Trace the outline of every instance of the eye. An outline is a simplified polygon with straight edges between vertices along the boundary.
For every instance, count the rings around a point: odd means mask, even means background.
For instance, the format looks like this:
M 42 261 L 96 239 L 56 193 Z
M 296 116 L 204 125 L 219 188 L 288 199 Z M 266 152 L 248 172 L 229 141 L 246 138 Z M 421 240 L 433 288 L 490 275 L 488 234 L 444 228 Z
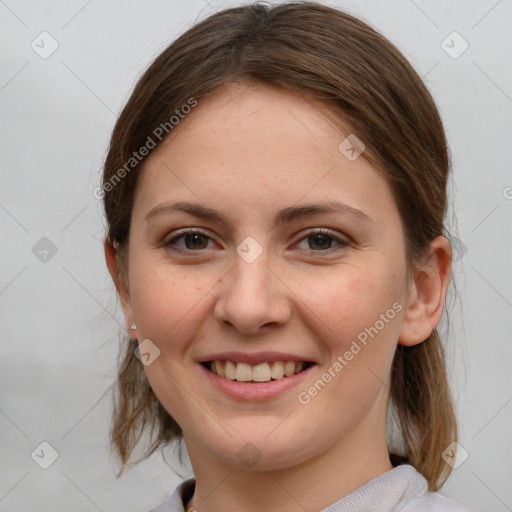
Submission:
M 190 252 L 197 252 L 201 250 L 214 248 L 212 246 L 208 247 L 208 241 L 213 242 L 210 236 L 206 233 L 197 229 L 189 228 L 180 232 L 166 242 L 165 246 L 177 251 Z M 332 234 L 327 230 L 321 230 L 317 229 L 306 234 L 297 245 L 297 248 L 310 252 L 326 252 L 339 246 L 340 249 L 350 245 L 350 243 Z M 308 247 L 299 247 L 305 242 Z M 333 248 L 333 241 L 335 245 Z
M 323 252 L 327 250 L 332 249 L 332 242 L 334 242 L 341 247 L 345 247 L 349 245 L 349 242 L 332 235 L 329 231 L 325 230 L 317 230 L 311 232 L 301 239 L 301 241 L 306 241 L 308 247 L 304 247 L 300 248 L 300 249 L 312 252 Z
M 212 239 L 203 231 L 192 229 L 187 229 L 170 239 L 165 244 L 165 246 L 173 246 L 176 250 L 189 251 L 207 249 L 208 241 Z M 182 243 L 177 243 L 182 239 Z

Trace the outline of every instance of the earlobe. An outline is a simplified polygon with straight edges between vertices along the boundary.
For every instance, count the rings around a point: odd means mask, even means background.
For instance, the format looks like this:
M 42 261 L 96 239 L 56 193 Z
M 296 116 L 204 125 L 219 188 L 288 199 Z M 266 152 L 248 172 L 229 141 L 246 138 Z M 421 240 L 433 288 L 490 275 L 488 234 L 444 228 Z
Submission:
M 443 236 L 439 236 L 432 241 L 424 260 L 416 270 L 410 284 L 402 326 L 399 337 L 398 343 L 405 346 L 411 346 L 419 344 L 428 338 L 439 323 L 443 310 L 450 274 L 452 250 L 448 239 Z

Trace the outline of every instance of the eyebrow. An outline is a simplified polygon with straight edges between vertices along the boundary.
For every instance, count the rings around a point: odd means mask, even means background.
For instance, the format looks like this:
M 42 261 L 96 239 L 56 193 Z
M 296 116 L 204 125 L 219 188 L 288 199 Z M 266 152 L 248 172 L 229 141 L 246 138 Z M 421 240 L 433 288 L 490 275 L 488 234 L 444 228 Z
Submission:
M 274 218 L 274 224 L 290 223 L 295 220 L 301 218 L 305 218 L 320 214 L 333 212 L 342 214 L 351 217 L 355 220 L 374 222 L 367 214 L 360 210 L 340 202 L 333 201 L 317 204 L 308 204 L 301 206 L 297 206 L 287 207 L 278 211 Z M 157 205 L 148 212 L 144 220 L 148 221 L 155 216 L 163 213 L 178 212 L 184 212 L 197 217 L 212 220 L 219 221 L 232 231 L 233 227 L 230 221 L 221 213 L 203 205 L 183 201 L 177 202 L 167 202 Z

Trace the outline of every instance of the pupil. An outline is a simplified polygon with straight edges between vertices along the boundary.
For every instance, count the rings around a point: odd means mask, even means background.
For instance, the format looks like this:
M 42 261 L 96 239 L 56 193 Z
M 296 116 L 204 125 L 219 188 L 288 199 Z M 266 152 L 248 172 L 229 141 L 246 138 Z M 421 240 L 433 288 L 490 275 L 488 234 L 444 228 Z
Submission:
M 328 239 L 331 238 L 327 235 L 323 234 L 318 234 L 311 237 L 314 241 L 314 245 L 321 246 L 326 244 L 327 242 L 327 249 L 330 244 Z M 317 242 L 320 238 L 320 243 L 317 243 Z M 322 240 L 324 242 L 324 244 L 322 244 Z M 326 247 L 320 247 L 322 248 L 326 248 Z
M 187 235 L 186 240 L 189 241 L 190 241 L 192 237 L 193 240 L 191 244 L 193 249 L 194 248 L 202 248 L 204 247 L 200 247 L 201 243 L 202 235 L 198 234 L 190 234 L 192 235 Z M 188 247 L 188 244 L 186 244 L 188 249 L 189 248 L 191 247 Z M 203 242 L 204 244 L 204 239 Z

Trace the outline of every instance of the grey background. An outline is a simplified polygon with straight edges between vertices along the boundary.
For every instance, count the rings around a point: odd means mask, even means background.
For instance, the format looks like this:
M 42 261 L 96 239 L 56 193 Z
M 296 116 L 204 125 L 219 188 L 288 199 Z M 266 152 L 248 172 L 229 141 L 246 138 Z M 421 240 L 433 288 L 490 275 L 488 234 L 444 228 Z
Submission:
M 1 177 L 0 200 L 1 251 L 0 264 L 0 323 L 1 329 L 0 392 L 0 511 L 143 511 L 164 500 L 182 478 L 156 455 L 117 480 L 115 460 L 108 453 L 111 391 L 117 356 L 120 309 L 104 263 L 101 241 L 104 231 L 101 203 L 94 197 L 111 129 L 140 72 L 177 36 L 197 20 L 239 2 L 173 1 L 0 1 L 0 111 Z M 512 511 L 512 388 L 511 367 L 512 289 L 510 221 L 511 217 L 512 55 L 512 0 L 326 2 L 359 15 L 391 39 L 425 78 L 442 112 L 454 163 L 451 216 L 458 217 L 458 226 L 451 224 L 461 250 L 454 267 L 459 297 L 452 307 L 449 346 L 451 373 L 460 421 L 460 443 L 470 456 L 454 473 L 441 492 L 482 511 Z M 45 440 L 58 452 L 58 459 L 46 471 L 36 464 L 30 454 Z M 456 59 L 446 54 L 440 43 L 455 30 L 469 43 L 469 48 Z M 30 46 L 46 30 L 60 45 L 48 59 L 41 58 Z M 191 474 L 188 466 L 180 468 L 171 452 L 169 462 L 183 477 Z M 45 237 L 52 241 L 57 252 L 44 255 Z

